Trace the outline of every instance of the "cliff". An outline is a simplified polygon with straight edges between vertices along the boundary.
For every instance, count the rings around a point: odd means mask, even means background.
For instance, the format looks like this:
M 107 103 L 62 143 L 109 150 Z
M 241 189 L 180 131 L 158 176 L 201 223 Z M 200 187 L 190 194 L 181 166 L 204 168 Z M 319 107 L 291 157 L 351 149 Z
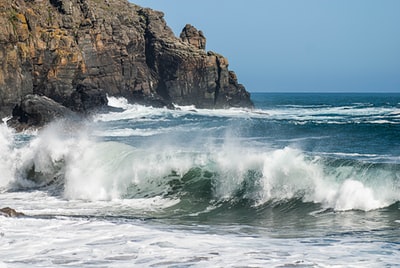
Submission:
M 75 111 L 84 111 L 107 104 L 105 94 L 125 97 L 130 101 L 156 106 L 168 106 L 174 103 L 181 105 L 193 105 L 202 108 L 252 107 L 250 95 L 238 81 L 235 74 L 229 70 L 227 59 L 217 53 L 205 51 L 206 40 L 202 32 L 188 24 L 183 29 L 180 37 L 176 37 L 163 19 L 163 13 L 135 5 L 124 0 L 0 0 L 0 115 L 10 115 L 13 109 L 16 116 L 21 112 L 21 101 L 28 95 L 46 96 L 52 100 Z

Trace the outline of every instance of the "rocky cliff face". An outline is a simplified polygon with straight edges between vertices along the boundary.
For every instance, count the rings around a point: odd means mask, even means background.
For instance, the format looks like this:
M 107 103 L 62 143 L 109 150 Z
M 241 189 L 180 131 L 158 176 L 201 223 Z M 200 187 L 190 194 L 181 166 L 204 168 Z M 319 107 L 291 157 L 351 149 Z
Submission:
M 82 111 L 98 105 L 104 105 L 105 94 L 125 97 L 130 101 L 159 106 L 174 104 L 185 105 L 193 104 L 200 108 L 223 108 L 235 106 L 252 106 L 249 94 L 242 85 L 238 84 L 236 75 L 228 69 L 228 60 L 217 53 L 205 51 L 206 40 L 202 32 L 189 25 L 185 26 L 179 38 L 175 36 L 162 17 L 164 13 L 140 7 L 125 0 L 0 0 L 0 115 L 11 114 L 12 109 L 27 95 L 32 94 L 43 95 L 73 110 Z

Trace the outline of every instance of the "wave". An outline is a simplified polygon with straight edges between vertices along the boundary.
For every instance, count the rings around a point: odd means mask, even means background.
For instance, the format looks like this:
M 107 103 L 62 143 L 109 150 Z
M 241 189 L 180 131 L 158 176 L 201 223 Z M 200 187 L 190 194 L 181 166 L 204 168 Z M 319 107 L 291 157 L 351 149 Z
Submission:
M 99 114 L 94 117 L 95 121 L 104 122 L 123 120 L 132 120 L 149 121 L 158 120 L 156 121 L 165 120 L 169 120 L 187 116 L 188 115 L 204 116 L 211 117 L 236 117 L 241 118 L 259 114 L 265 114 L 261 111 L 253 114 L 253 110 L 243 108 L 217 109 L 198 109 L 193 106 L 183 106 L 175 105 L 175 109 L 173 110 L 166 108 L 157 108 L 145 106 L 137 104 L 129 104 L 125 98 L 119 97 L 108 97 L 108 104 L 113 107 L 122 109 L 122 112 L 118 111 L 104 114 Z
M 225 138 L 222 143 L 207 142 L 201 148 L 187 144 L 170 144 L 162 141 L 137 147 L 114 141 L 98 141 L 87 133 L 91 132 L 85 127 L 68 128 L 62 123 L 53 123 L 21 146 L 15 146 L 18 135 L 4 125 L 0 125 L 0 186 L 3 191 L 25 191 L 31 189 L 39 189 L 68 200 L 81 200 L 94 201 L 161 197 L 170 200 L 176 200 L 179 208 L 193 213 L 215 209 L 222 205 L 243 206 L 254 208 L 292 202 L 299 199 L 302 204 L 315 203 L 323 208 L 340 211 L 355 210 L 367 211 L 387 207 L 400 200 L 400 166 L 396 164 L 382 164 L 343 159 L 339 157 L 326 157 L 309 155 L 302 151 L 291 147 L 275 148 L 243 146 L 238 139 Z
M 283 120 L 308 121 L 316 123 L 329 123 L 333 124 L 354 123 L 390 124 L 399 124 L 398 117 L 396 114 L 398 108 L 394 107 L 370 107 L 348 106 L 321 106 L 312 107 L 306 106 L 290 106 L 292 107 L 277 108 L 264 110 L 264 112 L 268 114 L 273 118 L 279 120 Z
M 94 120 L 105 122 L 123 120 L 169 120 L 190 115 L 213 117 L 261 119 L 276 120 L 280 121 L 285 120 L 291 121 L 297 124 L 304 124 L 309 122 L 315 124 L 333 124 L 337 125 L 346 124 L 391 124 L 395 125 L 400 124 L 398 111 L 398 107 L 392 106 L 374 106 L 370 104 L 355 103 L 351 105 L 334 106 L 330 105 L 281 105 L 270 107 L 257 107 L 254 109 L 248 109 L 234 108 L 221 110 L 209 109 L 198 109 L 193 106 L 181 106 L 175 105 L 175 110 L 147 107 L 135 104 L 129 104 L 126 99 L 122 98 L 108 97 L 109 105 L 114 107 L 123 109 L 123 112 L 117 112 L 97 115 Z

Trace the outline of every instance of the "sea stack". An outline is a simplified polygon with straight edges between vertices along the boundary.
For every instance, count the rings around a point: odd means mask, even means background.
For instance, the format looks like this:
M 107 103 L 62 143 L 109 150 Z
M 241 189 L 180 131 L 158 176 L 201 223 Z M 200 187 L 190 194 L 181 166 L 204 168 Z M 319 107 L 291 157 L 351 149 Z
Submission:
M 164 13 L 139 6 L 124 0 L 2 0 L 0 4 L 0 57 L 2 61 L 0 67 L 0 116 L 9 116 L 17 105 L 21 108 L 26 96 L 32 99 L 32 95 L 44 96 L 73 111 L 85 112 L 89 109 L 107 105 L 106 96 L 122 96 L 130 101 L 154 106 L 191 105 L 202 108 L 253 107 L 250 96 L 243 85 L 239 84 L 235 74 L 228 69 L 228 60 L 215 52 L 206 51 L 206 39 L 203 33 L 190 24 L 185 25 L 180 36 L 176 37 L 163 18 Z

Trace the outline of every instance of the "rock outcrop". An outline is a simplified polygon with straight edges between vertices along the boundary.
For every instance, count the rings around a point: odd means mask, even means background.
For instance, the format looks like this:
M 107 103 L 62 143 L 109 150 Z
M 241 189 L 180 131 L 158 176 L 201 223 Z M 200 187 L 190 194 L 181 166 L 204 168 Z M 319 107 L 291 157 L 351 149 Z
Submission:
M 249 93 L 238 82 L 235 74 L 228 70 L 228 60 L 217 53 L 205 51 L 206 40 L 202 32 L 189 25 L 185 26 L 179 38 L 175 36 L 164 20 L 162 12 L 140 7 L 125 0 L 2 0 L 0 4 L 0 116 L 9 115 L 16 104 L 20 105 L 26 95 L 33 94 L 47 97 L 64 106 L 76 111 L 83 111 L 107 104 L 105 94 L 126 97 L 129 101 L 158 106 L 168 106 L 174 103 L 181 105 L 195 105 L 200 108 L 221 108 L 241 106 L 252 107 Z
M 12 118 L 8 121 L 8 125 L 18 130 L 26 129 L 33 126 L 37 127 L 41 127 L 45 125 L 58 118 L 71 117 L 75 117 L 72 111 L 64 106 L 47 97 L 43 96 L 33 95 L 29 94 L 24 97 L 20 103 L 15 106 L 12 112 Z
M 199 49 L 203 49 L 203 51 L 206 47 L 206 39 L 202 31 L 198 31 L 195 27 L 189 24 L 186 24 L 186 25 L 183 29 L 180 35 L 180 37 L 182 41 L 190 44 L 196 48 Z
M 25 216 L 25 214 L 21 212 L 18 212 L 14 209 L 9 207 L 5 207 L 0 209 L 0 214 L 1 216 L 10 217 L 18 217 Z

